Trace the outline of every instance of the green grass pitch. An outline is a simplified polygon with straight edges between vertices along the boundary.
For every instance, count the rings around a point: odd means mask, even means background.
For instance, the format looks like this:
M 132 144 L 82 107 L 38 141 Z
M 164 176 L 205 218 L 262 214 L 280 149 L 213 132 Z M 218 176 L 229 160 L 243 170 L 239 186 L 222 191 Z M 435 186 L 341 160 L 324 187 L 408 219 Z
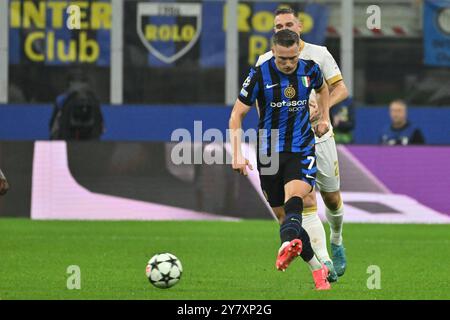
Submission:
M 347 273 L 327 292 L 314 292 L 311 274 L 304 262 L 298 258 L 285 273 L 275 270 L 276 253 L 279 246 L 278 225 L 273 221 L 211 222 L 134 222 L 33 221 L 26 219 L 0 219 L 0 299 L 234 299 L 450 299 L 450 225 L 407 225 L 347 224 L 343 227 L 348 260 Z M 171 252 L 181 259 L 184 270 L 181 281 L 171 289 L 159 289 L 152 286 L 145 277 L 145 267 L 149 258 L 157 252 Z M 68 276 L 67 267 L 71 265 L 78 265 L 81 270 L 81 290 L 69 290 L 66 286 Z M 367 280 L 372 275 L 366 272 L 370 265 L 378 265 L 381 271 L 381 289 L 368 289 Z

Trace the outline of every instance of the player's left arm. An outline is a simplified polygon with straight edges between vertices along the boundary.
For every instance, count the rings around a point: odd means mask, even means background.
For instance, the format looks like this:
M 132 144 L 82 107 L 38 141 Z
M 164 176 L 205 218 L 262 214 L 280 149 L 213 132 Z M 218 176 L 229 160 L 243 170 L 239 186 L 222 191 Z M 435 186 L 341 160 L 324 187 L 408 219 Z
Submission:
M 340 70 L 336 62 L 330 52 L 326 50 L 324 55 L 323 66 L 323 73 L 328 85 L 329 93 L 330 95 L 329 100 L 329 104 L 330 108 L 341 102 L 346 99 L 350 95 L 344 81 Z
M 329 108 L 330 104 L 329 103 L 330 97 L 328 87 L 324 81 L 322 85 L 319 89 L 315 89 L 316 93 L 316 97 L 317 105 L 320 115 L 320 117 L 315 127 L 315 132 L 318 137 L 320 137 L 327 133 L 329 130 L 330 119 L 329 116 Z
M 349 96 L 349 93 L 343 79 L 331 85 L 329 85 L 329 91 L 330 95 L 329 100 L 330 105 L 329 103 L 330 108 L 338 104 L 344 100 Z
M 314 131 L 317 136 L 320 137 L 327 133 L 329 130 L 330 124 L 329 105 L 329 93 L 328 86 L 324 78 L 323 73 L 318 64 L 314 64 L 314 65 L 311 69 L 310 77 L 311 75 L 311 88 L 315 90 L 317 106 L 318 112 L 320 116 L 318 121 L 314 128 Z

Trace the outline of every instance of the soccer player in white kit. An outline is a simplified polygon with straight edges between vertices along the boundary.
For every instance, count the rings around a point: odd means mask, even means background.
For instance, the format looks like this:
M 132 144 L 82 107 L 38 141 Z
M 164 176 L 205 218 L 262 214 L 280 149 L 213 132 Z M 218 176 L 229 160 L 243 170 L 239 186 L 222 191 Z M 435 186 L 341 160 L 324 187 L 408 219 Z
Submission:
M 330 226 L 330 236 L 332 259 L 330 259 L 327 249 L 324 228 L 317 214 L 317 202 L 315 192 L 311 192 L 304 200 L 303 221 L 303 226 L 310 236 L 313 249 L 320 260 L 326 265 L 329 270 L 328 281 L 334 282 L 345 273 L 346 265 L 346 260 L 342 237 L 342 232 L 344 208 L 340 190 L 339 168 L 336 147 L 332 128 L 330 123 L 330 131 L 319 139 L 316 135 L 317 179 L 317 185 L 326 206 L 326 216 Z M 315 45 L 301 41 L 299 58 L 315 61 L 319 66 L 329 87 L 330 95 L 330 108 L 348 97 L 348 92 L 338 65 L 326 47 Z M 274 27 L 274 33 L 284 29 L 289 29 L 301 35 L 302 25 L 291 8 L 282 7 L 275 12 Z M 273 54 L 269 51 L 259 57 L 256 67 L 271 58 Z M 281 224 L 285 215 L 283 207 L 273 209 Z M 318 116 L 314 103 L 314 97 L 312 97 L 310 103 L 311 120 Z

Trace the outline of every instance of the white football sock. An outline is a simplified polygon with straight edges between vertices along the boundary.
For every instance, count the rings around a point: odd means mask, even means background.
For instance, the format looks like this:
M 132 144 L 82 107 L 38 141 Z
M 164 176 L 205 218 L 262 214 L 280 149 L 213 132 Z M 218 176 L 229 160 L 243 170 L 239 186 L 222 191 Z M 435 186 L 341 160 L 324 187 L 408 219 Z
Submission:
M 283 242 L 279 249 L 278 253 L 280 253 L 282 249 L 283 249 L 288 245 L 290 244 L 290 241 L 287 241 Z
M 308 262 L 309 267 L 311 271 L 313 271 L 318 270 L 322 268 L 322 265 L 315 255 L 314 255 L 312 259 L 309 261 Z
M 303 221 L 302 225 L 308 234 L 310 238 L 311 245 L 318 259 L 323 262 L 331 260 L 328 253 L 327 249 L 326 234 L 322 223 L 317 213 L 318 212 L 312 212 L 303 216 Z
M 336 245 L 341 245 L 342 243 L 342 232 L 343 224 L 344 206 L 342 202 L 338 210 L 332 211 L 327 208 L 326 209 L 325 211 L 327 219 L 330 225 L 330 229 L 331 233 L 330 237 L 331 243 L 335 244 Z

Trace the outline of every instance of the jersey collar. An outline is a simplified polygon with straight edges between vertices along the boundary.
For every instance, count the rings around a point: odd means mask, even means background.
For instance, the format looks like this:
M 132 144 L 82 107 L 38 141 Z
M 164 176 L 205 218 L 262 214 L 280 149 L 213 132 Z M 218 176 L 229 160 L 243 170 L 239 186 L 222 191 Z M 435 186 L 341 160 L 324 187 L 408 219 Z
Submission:
M 271 65 L 276 72 L 283 76 L 288 77 L 292 75 L 297 73 L 300 66 L 300 58 L 297 64 L 296 68 L 294 72 L 290 74 L 286 74 L 279 70 L 277 66 L 276 67 L 275 56 L 272 56 L 272 58 L 270 60 Z

